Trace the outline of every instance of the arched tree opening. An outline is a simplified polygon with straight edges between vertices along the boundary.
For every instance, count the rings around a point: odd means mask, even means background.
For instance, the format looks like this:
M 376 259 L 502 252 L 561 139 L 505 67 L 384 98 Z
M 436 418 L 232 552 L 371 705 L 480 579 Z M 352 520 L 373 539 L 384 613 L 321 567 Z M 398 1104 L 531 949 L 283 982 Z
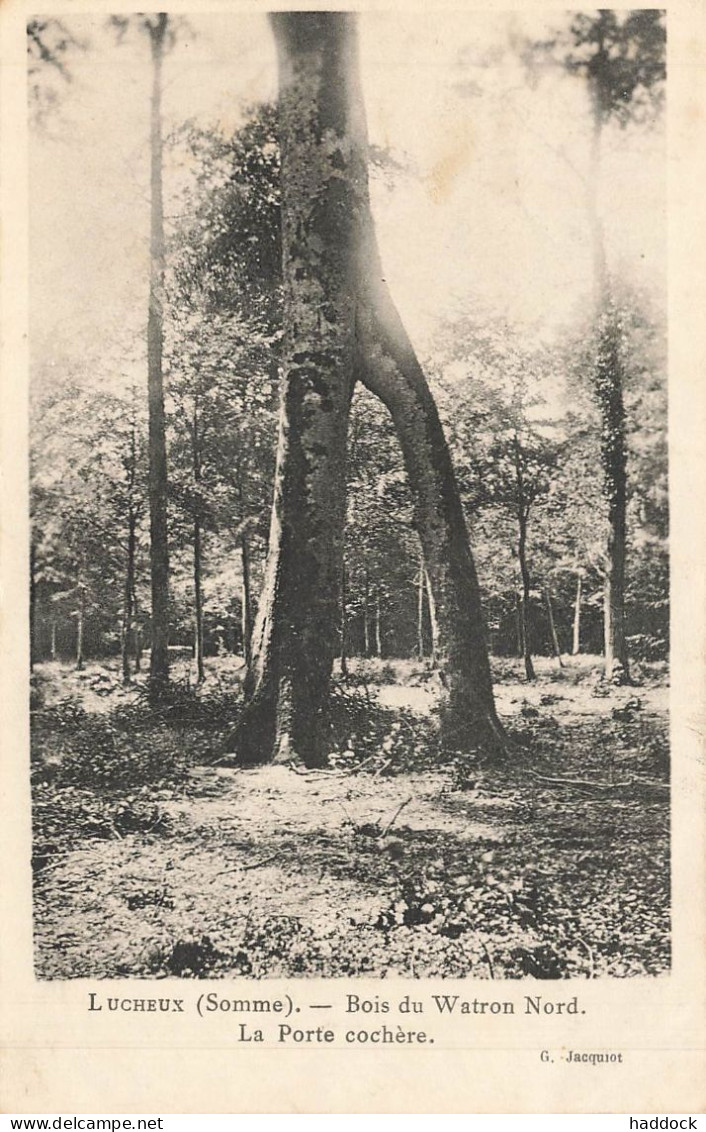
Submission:
M 310 767 L 326 763 L 330 683 L 338 634 L 345 512 L 347 431 L 353 388 L 359 379 L 387 406 L 403 453 L 429 585 L 436 658 L 443 688 L 442 726 L 446 742 L 457 747 L 481 747 L 498 755 L 504 748 L 504 737 L 495 709 L 478 582 L 454 471 L 433 395 L 384 281 L 369 202 L 366 121 L 359 75 L 356 18 L 350 13 L 282 12 L 270 17 L 278 51 L 284 303 L 283 375 L 278 451 L 266 578 L 253 633 L 249 699 L 229 747 L 240 763 L 299 757 Z

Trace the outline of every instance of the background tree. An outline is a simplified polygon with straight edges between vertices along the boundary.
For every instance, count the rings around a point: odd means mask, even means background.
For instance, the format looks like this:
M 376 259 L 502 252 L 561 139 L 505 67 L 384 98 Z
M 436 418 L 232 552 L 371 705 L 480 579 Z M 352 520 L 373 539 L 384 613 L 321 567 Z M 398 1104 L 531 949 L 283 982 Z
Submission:
M 557 384 L 554 374 L 558 360 L 546 348 L 525 346 L 507 322 L 478 315 L 464 316 L 445 328 L 439 349 L 448 371 L 445 402 L 453 414 L 453 434 L 467 509 L 475 516 L 492 512 L 496 538 L 510 540 L 519 575 L 516 610 L 518 651 L 523 657 L 527 680 L 535 679 L 533 660 L 535 627 L 530 608 L 534 588 L 531 565 L 530 523 L 539 509 L 546 506 L 557 470 L 561 436 L 556 422 L 545 419 L 547 408 L 540 391 Z M 541 588 L 552 644 L 558 652 L 548 579 Z M 503 522 L 503 514 L 511 520 L 508 528 Z M 496 561 L 491 569 L 498 574 Z M 485 527 L 485 538 L 492 537 Z
M 82 667 L 88 650 L 94 655 L 122 652 L 122 675 L 129 677 L 128 646 L 135 627 L 135 597 L 140 566 L 141 522 L 146 491 L 142 424 L 133 398 L 124 399 L 91 390 L 53 371 L 42 393 L 33 394 L 33 445 L 31 457 L 31 505 L 37 606 L 35 620 L 37 654 L 54 657 L 72 652 L 78 666 Z
M 162 111 L 163 69 L 165 54 L 174 41 L 174 26 L 166 12 L 132 17 L 113 16 L 110 21 L 121 40 L 133 24 L 149 40 L 152 71 L 149 126 L 150 182 L 150 274 L 146 341 L 147 349 L 148 425 L 151 602 L 150 695 L 157 700 L 165 693 L 169 680 L 169 616 L 168 481 L 163 369 L 165 281 L 165 248 L 163 186 L 163 134 Z
M 351 625 L 350 640 L 352 652 L 366 657 L 411 655 L 414 648 L 418 648 L 418 583 L 421 546 L 413 525 L 413 505 L 402 458 L 391 419 L 381 402 L 360 386 L 354 396 L 350 424 L 348 473 L 348 501 L 346 527 L 346 556 L 349 578 L 348 606 Z M 423 593 L 423 626 L 425 651 L 431 651 L 431 627 L 426 589 Z
M 277 387 L 281 346 L 281 267 L 279 157 L 272 106 L 252 107 L 243 125 L 231 137 L 187 124 L 173 136 L 174 147 L 196 165 L 197 174 L 179 200 L 179 219 L 169 240 L 167 281 L 168 311 L 167 359 L 170 378 L 171 452 L 174 478 L 176 555 L 185 539 L 191 543 L 196 523 L 214 551 L 207 563 L 193 547 L 194 573 L 204 574 L 205 597 L 204 612 L 222 641 L 227 633 L 249 663 L 255 589 L 266 544 L 277 425 Z M 198 437 L 198 489 L 195 482 L 194 421 Z M 179 516 L 187 513 L 191 534 L 185 537 Z
M 149 428 L 149 459 L 151 615 L 150 690 L 154 698 L 164 693 L 169 677 L 169 571 L 167 517 L 167 462 L 162 363 L 165 254 L 162 179 L 162 67 L 168 32 L 168 18 L 165 12 L 143 20 L 149 37 L 153 69 L 150 121 L 151 210 L 150 215 L 150 283 L 147 337 Z
M 595 333 L 595 355 L 593 365 L 593 387 L 601 418 L 601 452 L 608 517 L 607 556 L 604 605 L 605 662 L 607 679 L 628 678 L 628 654 L 625 624 L 625 587 L 627 531 L 627 428 L 625 408 L 622 327 L 611 284 L 599 198 L 601 150 L 604 131 L 611 122 L 621 127 L 654 114 L 662 102 L 665 73 L 665 35 L 664 14 L 653 9 L 621 13 L 602 9 L 595 15 L 577 14 L 569 28 L 569 45 L 562 58 L 569 72 L 583 76 L 587 85 L 591 118 L 590 160 L 584 189 L 592 243 Z

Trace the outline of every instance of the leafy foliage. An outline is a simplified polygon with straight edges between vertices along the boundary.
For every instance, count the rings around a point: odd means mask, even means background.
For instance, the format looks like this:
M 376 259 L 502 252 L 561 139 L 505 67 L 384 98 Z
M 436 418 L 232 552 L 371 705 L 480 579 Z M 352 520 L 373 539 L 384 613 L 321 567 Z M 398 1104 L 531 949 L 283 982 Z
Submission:
M 664 96 L 666 31 L 664 11 L 640 9 L 621 13 L 611 10 L 601 10 L 594 15 L 579 13 L 573 19 L 569 32 L 572 46 L 566 57 L 566 66 L 572 72 L 586 74 L 595 99 L 597 111 L 603 122 L 613 119 L 623 126 L 636 117 L 644 116 L 660 106 Z

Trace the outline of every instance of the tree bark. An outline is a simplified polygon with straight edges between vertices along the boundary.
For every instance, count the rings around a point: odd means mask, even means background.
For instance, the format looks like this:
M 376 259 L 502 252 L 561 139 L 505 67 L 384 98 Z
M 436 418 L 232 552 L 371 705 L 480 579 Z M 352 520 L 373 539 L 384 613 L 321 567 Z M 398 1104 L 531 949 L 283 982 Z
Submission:
M 370 602 L 369 572 L 367 566 L 364 569 L 363 619 L 364 655 L 367 659 L 370 655 L 370 612 L 369 608 Z
M 36 662 L 37 658 L 36 621 L 36 592 L 37 588 L 36 573 L 36 547 L 33 540 L 30 544 L 29 563 L 30 584 L 29 601 L 30 641 L 30 671 L 32 671 Z
M 251 678 L 252 656 L 251 641 L 253 628 L 252 605 L 250 548 L 248 536 L 248 504 L 244 481 L 244 474 L 242 462 L 238 459 L 237 470 L 237 486 L 240 509 L 240 540 L 242 574 L 241 593 L 241 632 L 243 648 L 243 653 L 246 669 L 246 683 Z
M 246 668 L 250 670 L 252 662 L 251 644 L 252 628 L 252 606 L 250 572 L 250 559 L 249 544 L 246 531 L 241 534 L 241 555 L 242 575 L 241 598 L 241 628 L 243 643 L 243 652 Z
M 574 606 L 572 645 L 572 655 L 578 655 L 580 652 L 580 635 L 581 613 L 582 581 L 582 574 L 577 572 L 576 591 Z
M 84 638 L 85 598 L 85 586 L 83 578 L 83 568 L 79 572 L 78 584 L 77 588 L 78 594 L 77 625 L 76 648 L 76 669 L 80 671 L 84 668 L 84 648 L 83 644 Z
M 536 678 L 533 662 L 529 629 L 529 618 L 528 614 L 531 588 L 531 581 L 525 553 L 526 533 L 523 524 L 518 544 L 518 554 L 522 583 L 522 595 L 520 603 L 521 631 L 524 665 L 527 680 L 531 682 Z
M 563 669 L 563 662 L 555 622 L 551 594 L 549 586 L 545 586 L 544 593 L 551 639 L 553 651 L 559 667 Z
M 139 610 L 136 589 L 133 578 L 132 602 L 134 621 L 134 653 L 135 673 L 141 672 L 142 648 L 142 638 L 141 629 L 139 621 Z
M 627 527 L 627 453 L 626 418 L 623 389 L 624 378 L 620 347 L 620 328 L 612 300 L 605 248 L 605 235 L 598 202 L 603 122 L 599 85 L 601 77 L 600 69 L 589 83 L 593 122 L 589 176 L 586 198 L 592 246 L 593 266 L 594 306 L 596 325 L 596 354 L 594 376 L 594 390 L 601 418 L 601 449 L 605 498 L 608 505 L 608 520 L 606 582 L 604 592 L 604 633 L 605 673 L 607 680 L 629 681 L 629 662 L 625 629 L 625 594 Z M 599 39 L 597 59 L 605 48 Z
M 347 661 L 348 643 L 347 616 L 347 572 L 344 560 L 341 569 L 340 604 L 340 657 L 341 675 L 346 678 L 349 674 Z
M 527 559 L 526 547 L 527 541 L 527 527 L 530 510 L 530 504 L 526 495 L 524 473 L 519 440 L 515 434 L 514 443 L 514 460 L 516 476 L 518 536 L 518 555 L 522 584 L 522 599 L 520 607 L 524 662 L 526 677 L 530 682 L 536 679 L 532 656 L 529 619 L 529 607 L 531 591 L 531 579 Z
M 607 560 L 604 595 L 604 626 L 605 672 L 607 679 L 621 682 L 629 680 L 629 664 L 625 626 L 625 591 L 627 524 L 627 453 L 625 412 L 622 389 L 623 379 L 617 328 L 614 311 L 609 307 L 602 321 L 595 377 L 595 386 L 602 417 L 601 442 L 605 493 L 608 504 Z
M 360 223 L 357 264 L 358 282 L 357 330 L 360 380 L 387 406 L 400 444 L 414 506 L 414 524 L 420 539 L 432 597 L 437 634 L 437 664 L 445 694 L 440 715 L 445 742 L 452 747 L 480 746 L 499 755 L 506 750 L 505 735 L 496 713 L 479 585 L 454 470 L 433 395 L 384 279 L 369 202 L 367 178 L 367 133 L 356 58 L 355 77 L 351 90 L 357 128 L 356 141 L 364 171 L 358 207 Z
M 381 621 L 380 612 L 380 601 L 379 592 L 376 591 L 375 600 L 375 620 L 374 625 L 375 647 L 375 654 L 379 659 L 382 655 Z
M 385 403 L 392 417 L 402 451 L 413 500 L 415 525 L 421 541 L 436 614 L 438 670 L 446 693 L 441 715 L 442 728 L 450 746 L 474 744 L 499 752 L 505 749 L 504 734 L 496 714 L 478 582 L 453 467 L 436 406 L 422 370 L 380 274 L 376 249 L 366 259 L 378 263 L 363 279 L 358 318 L 362 381 Z
M 122 680 L 124 684 L 129 684 L 131 680 L 130 657 L 130 640 L 133 618 L 134 572 L 136 537 L 136 518 L 133 508 L 130 506 L 128 514 L 128 531 L 126 565 L 123 605 L 123 614 L 121 632 L 121 660 Z
M 517 657 L 521 660 L 524 656 L 525 652 L 524 620 L 523 621 L 522 607 L 523 599 L 522 594 L 518 592 L 515 596 L 516 603 L 515 610 L 517 653 Z
M 151 201 L 150 252 L 150 282 L 147 333 L 149 445 L 148 449 L 148 468 L 150 515 L 151 617 L 150 696 L 157 701 L 167 690 L 169 678 L 169 569 L 167 515 L 167 466 L 162 357 L 163 353 L 163 319 L 165 252 L 163 223 L 161 99 L 162 93 L 162 68 L 168 19 L 166 13 L 160 13 L 148 22 L 153 70 L 150 123 Z
M 351 248 L 355 209 L 355 180 L 361 174 L 352 161 L 346 76 L 349 70 L 348 13 L 279 12 L 270 16 L 278 52 L 280 133 L 282 159 L 283 265 L 285 327 L 279 437 L 268 558 L 253 636 L 251 692 L 239 724 L 227 745 L 242 764 L 299 757 L 310 767 L 327 762 L 330 681 L 338 640 L 337 610 L 339 605 L 345 511 L 346 436 L 354 378 L 355 299 L 351 267 Z
M 194 516 L 193 535 L 193 569 L 194 591 L 194 655 L 197 684 L 201 684 L 205 678 L 203 632 L 202 560 L 202 552 L 201 523 L 197 510 Z
M 424 562 L 423 555 L 420 554 L 419 563 L 419 569 L 417 581 L 417 656 L 419 660 L 423 660 L 425 655 L 424 638 L 424 614 L 425 592 L 425 585 Z
M 437 649 L 438 627 L 433 593 L 428 573 L 425 568 L 424 576 L 425 578 L 425 590 L 427 601 L 428 614 L 431 638 L 430 651 L 430 662 L 433 669 L 437 668 Z
M 193 519 L 193 570 L 194 592 L 194 655 L 197 685 L 201 684 L 205 678 L 204 659 L 202 572 L 201 478 L 201 444 L 199 430 L 199 392 L 198 385 L 199 377 L 197 373 L 191 429 L 192 453 L 192 465 L 194 484 Z

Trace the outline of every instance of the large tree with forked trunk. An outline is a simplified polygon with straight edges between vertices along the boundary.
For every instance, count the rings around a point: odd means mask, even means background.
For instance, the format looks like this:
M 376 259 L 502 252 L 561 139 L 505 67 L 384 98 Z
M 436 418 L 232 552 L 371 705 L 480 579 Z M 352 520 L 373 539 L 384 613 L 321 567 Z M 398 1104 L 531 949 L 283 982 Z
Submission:
M 282 12 L 270 16 L 278 51 L 285 329 L 280 429 L 266 579 L 253 632 L 252 655 L 244 713 L 228 747 L 242 764 L 298 757 L 311 766 L 326 764 L 330 682 L 337 641 L 339 592 L 342 574 L 348 417 L 355 382 L 361 381 L 388 406 L 403 453 L 429 584 L 437 661 L 444 690 L 442 721 L 446 741 L 457 747 L 479 746 L 498 755 L 505 745 L 495 709 L 478 583 L 450 455 L 428 383 L 384 281 L 369 202 L 366 122 L 359 76 L 356 16 L 340 12 Z

